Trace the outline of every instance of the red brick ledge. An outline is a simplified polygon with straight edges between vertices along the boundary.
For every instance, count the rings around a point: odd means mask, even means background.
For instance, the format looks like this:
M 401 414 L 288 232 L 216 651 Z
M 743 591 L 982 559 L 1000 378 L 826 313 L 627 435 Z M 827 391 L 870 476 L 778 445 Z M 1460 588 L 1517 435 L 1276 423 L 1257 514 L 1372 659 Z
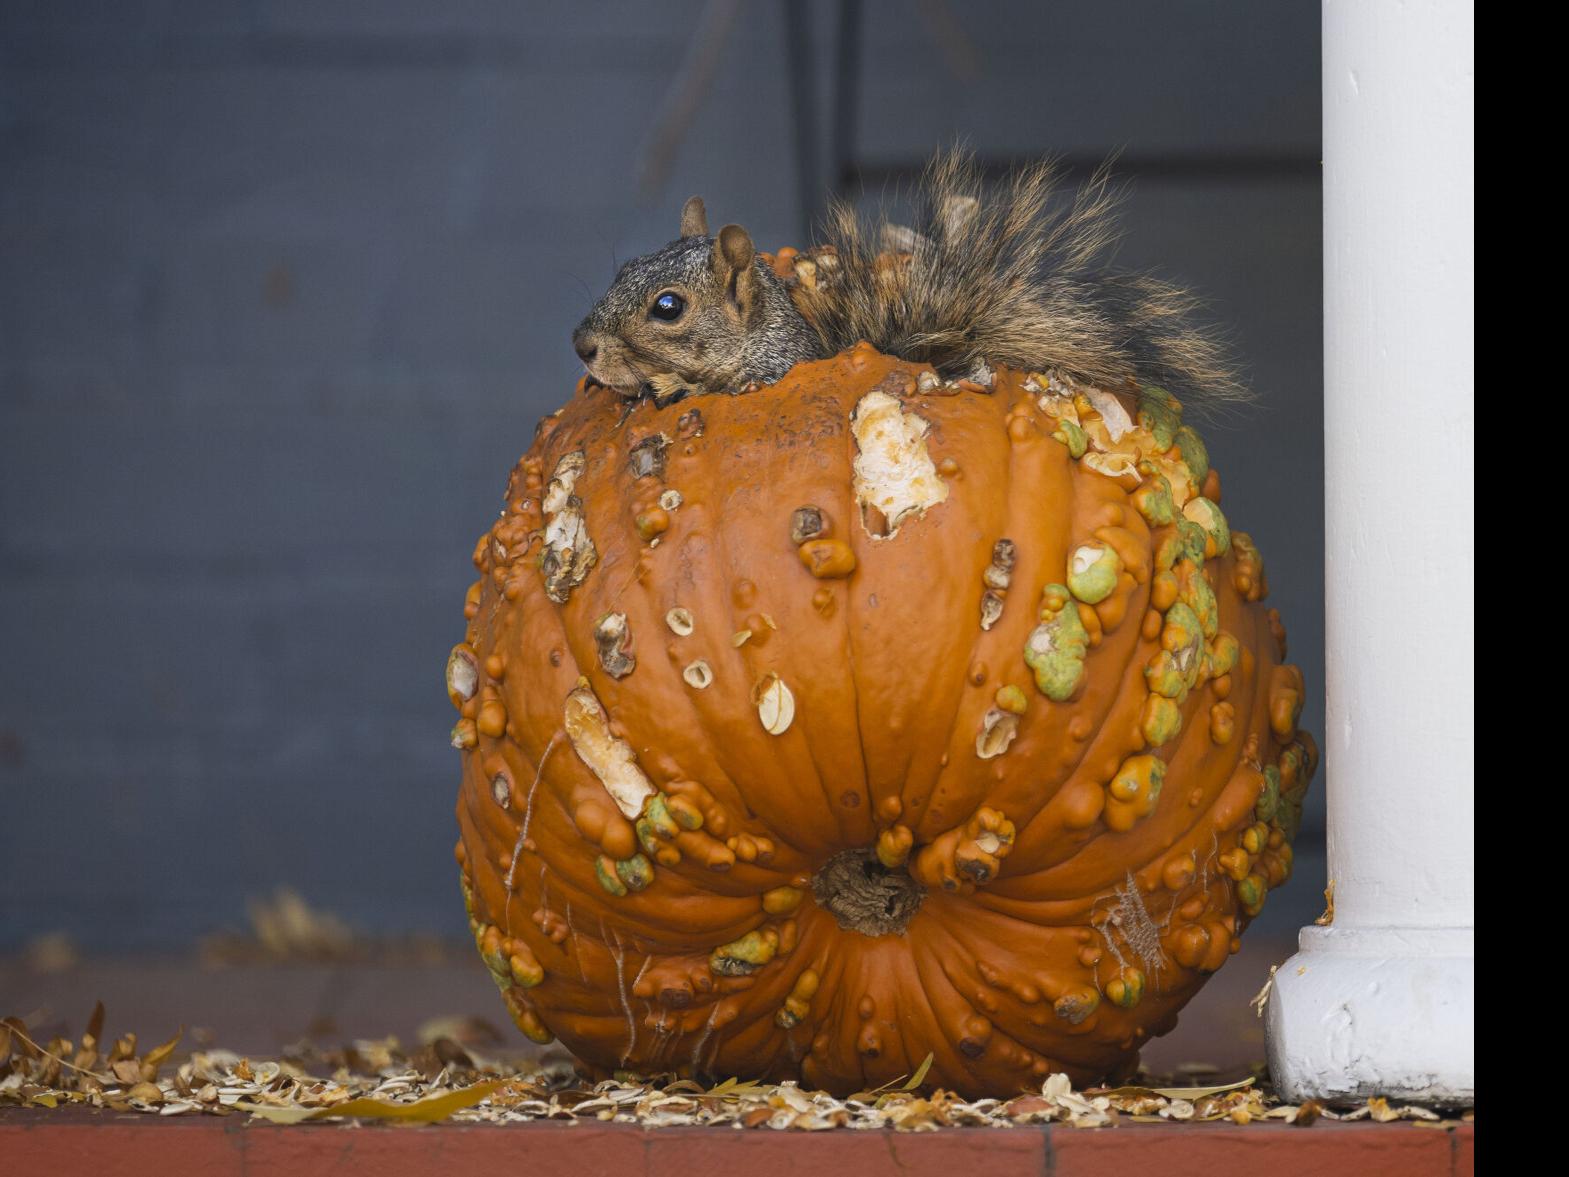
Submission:
M 267 1174 L 414 1177 L 457 1172 L 540 1173 L 553 1177 L 810 1177 L 849 1172 L 858 1177 L 964 1177 L 984 1156 L 984 1177 L 1118 1177 L 1142 1173 L 1171 1177 L 1223 1177 L 1236 1172 L 1272 1177 L 1472 1177 L 1474 1173 L 1474 1125 L 1445 1129 L 1402 1124 L 1320 1122 L 1306 1129 L 1279 1124 L 1126 1124 L 1100 1129 L 1041 1126 L 906 1133 L 887 1131 L 784 1132 L 714 1128 L 652 1129 L 609 1123 L 536 1123 L 513 1125 L 362 1126 L 329 1124 L 280 1127 L 236 1117 L 159 1118 L 70 1109 L 47 1111 L 0 1108 L 0 1168 L 8 1174 L 90 1174 L 96 1177 L 262 1177 Z

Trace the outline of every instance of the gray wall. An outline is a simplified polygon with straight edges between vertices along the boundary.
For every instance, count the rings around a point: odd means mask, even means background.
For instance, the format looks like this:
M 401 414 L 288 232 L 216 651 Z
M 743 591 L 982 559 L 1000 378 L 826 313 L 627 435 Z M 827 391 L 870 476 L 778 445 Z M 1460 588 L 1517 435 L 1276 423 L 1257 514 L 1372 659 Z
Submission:
M 640 192 L 633 169 L 702 10 L 693 0 L 544 5 L 481 1 L 0 0 L 0 948 L 60 928 L 101 949 L 177 944 L 243 918 L 244 899 L 286 881 L 366 930 L 463 932 L 450 851 L 457 769 L 440 667 L 461 626 L 469 554 L 538 418 L 569 393 L 576 369 L 567 332 L 622 259 L 667 240 L 683 197 L 700 190 L 716 218 L 744 220 L 765 246 L 799 238 L 780 5 L 747 4 L 704 104 L 659 191 Z M 1207 292 L 1250 365 L 1262 407 L 1209 432 L 1233 521 L 1256 534 L 1309 682 L 1322 684 L 1317 5 L 1139 0 L 948 5 L 982 61 L 978 77 L 956 79 L 914 0 L 868 2 L 858 142 L 868 162 L 911 161 L 958 133 L 988 156 L 1125 151 L 1136 182 L 1122 261 L 1156 265 Z M 1305 844 L 1301 879 L 1265 912 L 1282 926 L 1316 910 L 1322 870 Z M 812 7 L 825 76 L 831 7 Z

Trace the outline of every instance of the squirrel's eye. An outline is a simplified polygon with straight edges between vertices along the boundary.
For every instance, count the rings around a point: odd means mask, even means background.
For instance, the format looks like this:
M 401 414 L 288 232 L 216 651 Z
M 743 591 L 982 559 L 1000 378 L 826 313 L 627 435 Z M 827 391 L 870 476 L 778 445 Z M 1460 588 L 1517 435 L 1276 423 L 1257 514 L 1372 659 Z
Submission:
M 685 308 L 685 300 L 679 295 L 673 292 L 665 292 L 657 297 L 650 308 L 649 313 L 651 317 L 665 321 L 673 321 L 679 318 Z

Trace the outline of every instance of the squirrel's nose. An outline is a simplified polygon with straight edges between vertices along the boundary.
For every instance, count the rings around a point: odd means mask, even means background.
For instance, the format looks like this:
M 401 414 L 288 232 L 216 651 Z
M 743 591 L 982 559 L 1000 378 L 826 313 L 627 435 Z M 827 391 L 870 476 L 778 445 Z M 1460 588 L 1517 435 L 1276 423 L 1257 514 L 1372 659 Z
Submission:
M 597 346 L 591 333 L 579 327 L 573 334 L 572 341 L 575 352 L 585 364 L 590 363 L 597 354 Z

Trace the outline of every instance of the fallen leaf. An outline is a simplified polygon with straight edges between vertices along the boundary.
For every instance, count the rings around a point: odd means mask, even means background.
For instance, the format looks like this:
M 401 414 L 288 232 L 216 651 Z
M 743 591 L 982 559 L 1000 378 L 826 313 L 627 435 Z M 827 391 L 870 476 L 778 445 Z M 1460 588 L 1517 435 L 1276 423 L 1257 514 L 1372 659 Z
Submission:
M 349 1116 L 417 1123 L 433 1123 L 446 1118 L 453 1113 L 481 1102 L 507 1081 L 498 1079 L 484 1082 L 466 1088 L 427 1097 L 410 1103 L 395 1103 L 363 1097 L 325 1108 L 309 1109 L 292 1106 L 276 1107 L 252 1103 L 235 1103 L 236 1107 L 276 1123 L 291 1124 L 306 1121 Z
M 1249 1003 L 1254 1009 L 1257 1017 L 1263 1018 L 1272 989 L 1275 975 L 1278 970 L 1279 965 L 1271 965 L 1269 974 L 1263 986 L 1255 997 Z
M 13 1048 L 20 1057 L 30 1059 L 36 1057 L 35 1048 L 27 1034 L 25 1024 L 20 1018 L 12 1016 L 0 1020 L 0 1029 L 5 1035 L 0 1041 L 6 1044 L 6 1052 L 0 1052 L 0 1060 L 3 1060 Z
M 1330 879 L 1324 893 L 1326 909 L 1314 922 L 1317 926 L 1332 926 L 1335 915 L 1335 881 Z
M 1254 1084 L 1254 1079 L 1250 1077 L 1229 1084 L 1212 1086 L 1190 1087 L 1148 1088 L 1151 1093 L 1170 1099 L 1179 1099 L 1192 1101 L 1249 1087 Z M 1109 1092 L 1103 1094 L 1116 1094 Z
M 151 1080 L 156 1078 L 158 1071 L 174 1050 L 184 1033 L 183 1026 L 171 1039 L 147 1052 L 142 1059 L 142 1074 L 145 1079 Z
M 912 1077 L 903 1085 L 902 1090 L 907 1091 L 912 1091 L 919 1087 L 924 1080 L 934 1062 L 934 1052 L 929 1052 Z
M 1375 1096 L 1368 1099 L 1367 1104 L 1372 1119 L 1381 1123 L 1388 1122 L 1399 1119 L 1399 1112 L 1389 1106 L 1388 1098 Z
M 105 1008 L 103 1003 L 100 999 L 96 1004 L 87 1024 L 83 1045 L 84 1049 L 89 1047 L 88 1039 L 91 1039 L 91 1047 L 97 1047 L 102 1041 L 103 1029 L 105 1018 Z

